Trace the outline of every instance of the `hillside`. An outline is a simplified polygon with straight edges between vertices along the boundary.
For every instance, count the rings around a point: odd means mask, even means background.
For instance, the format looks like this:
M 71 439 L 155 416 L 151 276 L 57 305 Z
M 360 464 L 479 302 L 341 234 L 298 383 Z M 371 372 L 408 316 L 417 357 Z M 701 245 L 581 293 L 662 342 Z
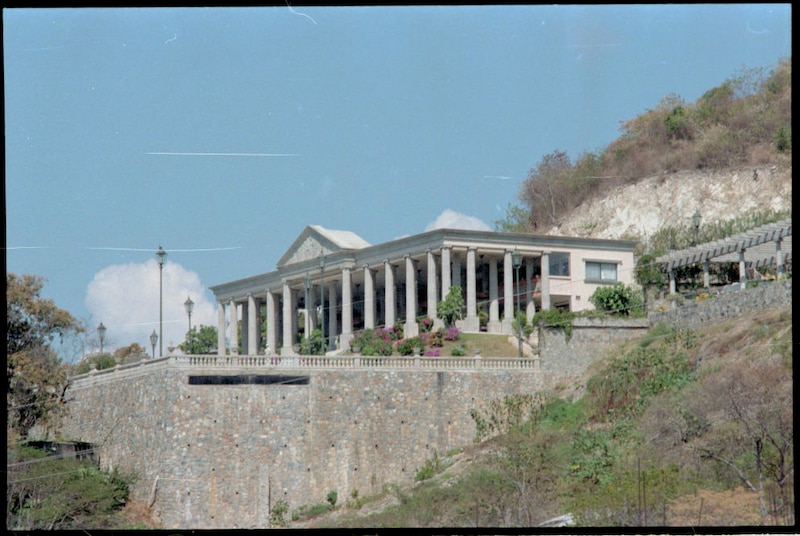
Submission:
M 662 228 L 691 225 L 691 216 L 699 209 L 703 222 L 722 221 L 764 210 L 781 211 L 791 210 L 792 190 L 792 167 L 775 165 L 724 170 L 702 170 L 671 172 L 648 177 L 634 184 L 615 187 L 605 197 L 588 201 L 569 213 L 561 224 L 548 229 L 547 234 L 600 238 L 630 238 L 644 241 Z
M 352 527 L 535 526 L 567 514 L 579 526 L 769 526 L 793 524 L 792 340 L 791 309 L 753 311 L 735 319 L 712 323 L 696 333 L 656 326 L 644 337 L 626 343 L 586 375 L 587 393 L 579 400 L 551 400 L 539 411 L 530 413 L 535 423 L 509 429 L 509 433 L 438 457 L 417 472 L 420 483 L 402 488 L 386 483 L 381 494 L 372 497 L 344 496 L 332 512 L 308 517 L 304 512 L 326 511 L 322 505 L 295 510 L 291 528 Z

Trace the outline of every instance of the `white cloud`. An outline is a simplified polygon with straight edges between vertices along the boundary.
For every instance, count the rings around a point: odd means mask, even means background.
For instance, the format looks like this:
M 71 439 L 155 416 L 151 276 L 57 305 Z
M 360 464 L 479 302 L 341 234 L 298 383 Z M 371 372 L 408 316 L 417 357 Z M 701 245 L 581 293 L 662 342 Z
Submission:
M 103 322 L 107 329 L 106 347 L 110 349 L 127 346 L 134 342 L 151 351 L 150 334 L 154 331 L 159 332 L 159 269 L 156 259 L 151 259 L 144 263 L 133 263 L 113 265 L 99 271 L 88 285 L 85 303 L 92 317 L 92 326 Z M 189 296 L 195 304 L 191 317 L 192 326 L 207 325 L 217 326 L 216 304 L 207 297 L 207 291 L 197 274 L 174 262 L 166 262 L 163 268 L 163 351 L 166 356 L 168 346 L 176 346 L 184 341 L 188 326 L 188 317 L 183 304 Z M 156 345 L 156 357 L 160 350 Z
M 488 231 L 492 231 L 491 227 L 477 217 L 466 215 L 446 208 L 435 220 L 426 226 L 425 231 L 443 228 L 454 229 Z

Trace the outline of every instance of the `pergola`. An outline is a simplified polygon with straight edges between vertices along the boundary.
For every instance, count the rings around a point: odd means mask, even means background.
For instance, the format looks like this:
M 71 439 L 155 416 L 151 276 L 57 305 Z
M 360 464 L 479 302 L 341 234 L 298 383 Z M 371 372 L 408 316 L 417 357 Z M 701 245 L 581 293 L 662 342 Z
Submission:
M 786 264 L 791 262 L 792 248 L 791 236 L 792 232 L 791 217 L 777 222 L 768 224 L 722 239 L 671 252 L 657 258 L 656 262 L 666 266 L 670 280 L 670 293 L 676 293 L 675 269 L 702 263 L 704 271 L 704 287 L 709 287 L 709 265 L 713 263 L 717 264 L 739 262 L 739 289 L 745 289 L 748 270 L 771 265 L 775 265 L 779 276 L 783 274 Z

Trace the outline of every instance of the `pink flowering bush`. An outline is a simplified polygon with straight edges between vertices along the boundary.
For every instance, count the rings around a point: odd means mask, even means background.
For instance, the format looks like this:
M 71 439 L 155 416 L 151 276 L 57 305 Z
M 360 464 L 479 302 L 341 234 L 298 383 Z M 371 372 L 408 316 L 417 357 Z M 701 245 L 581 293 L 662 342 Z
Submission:
M 440 349 L 438 348 L 432 348 L 434 349 L 429 349 L 424 352 L 424 356 L 433 357 L 440 357 Z
M 448 327 L 445 331 L 443 336 L 444 340 L 451 341 L 457 341 L 460 335 L 460 332 L 458 328 L 454 326 Z

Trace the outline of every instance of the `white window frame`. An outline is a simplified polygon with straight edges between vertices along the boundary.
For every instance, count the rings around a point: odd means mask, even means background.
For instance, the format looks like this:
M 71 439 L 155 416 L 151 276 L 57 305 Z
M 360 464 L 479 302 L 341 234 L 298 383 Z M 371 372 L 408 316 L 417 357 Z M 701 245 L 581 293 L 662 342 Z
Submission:
M 622 261 L 608 260 L 600 260 L 584 259 L 585 273 L 585 282 L 595 284 L 614 284 L 619 282 L 619 266 Z M 604 277 L 604 272 L 611 269 L 613 266 L 613 279 L 608 277 Z M 591 271 L 599 275 L 599 277 L 594 277 L 590 276 L 590 265 L 595 266 L 597 267 Z

